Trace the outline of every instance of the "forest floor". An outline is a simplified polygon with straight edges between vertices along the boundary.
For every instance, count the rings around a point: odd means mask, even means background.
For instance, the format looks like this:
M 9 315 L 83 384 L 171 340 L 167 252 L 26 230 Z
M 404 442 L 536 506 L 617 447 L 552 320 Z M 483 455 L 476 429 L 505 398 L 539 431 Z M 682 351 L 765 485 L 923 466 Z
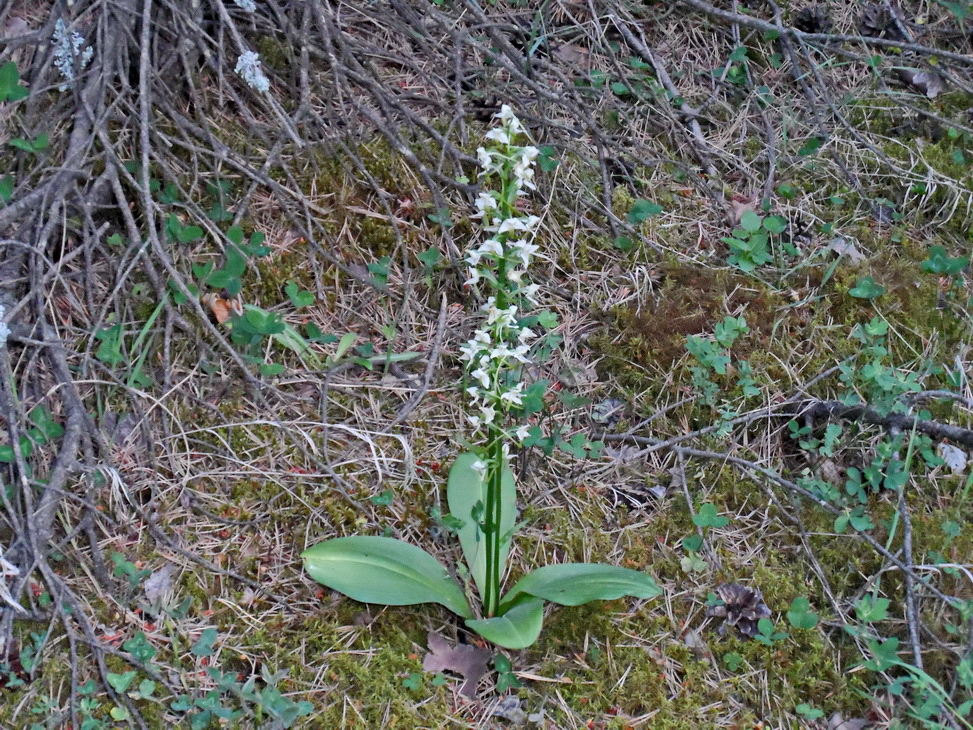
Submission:
M 0 5 L 0 316 L 9 329 L 0 363 L 0 727 L 683 728 L 973 728 L 973 328 L 970 263 L 973 192 L 973 38 L 969 2 L 637 2 L 378 0 L 345 4 L 272 0 L 77 0 L 71 4 L 18 0 Z M 528 415 L 536 436 L 514 455 L 520 514 L 507 584 L 535 566 L 573 561 L 610 563 L 650 573 L 663 595 L 547 609 L 540 640 L 519 652 L 491 648 L 438 604 L 386 607 L 355 602 L 310 580 L 299 555 L 313 543 L 344 535 L 387 535 L 421 546 L 453 571 L 461 559 L 443 495 L 450 465 L 472 440 L 459 346 L 473 335 L 482 298 L 461 259 L 484 236 L 475 212 L 478 149 L 502 104 L 511 105 L 541 153 L 524 212 L 538 215 L 539 341 L 524 375 L 542 398 Z M 431 634 L 484 649 L 490 666 L 470 692 L 456 674 L 423 671 Z

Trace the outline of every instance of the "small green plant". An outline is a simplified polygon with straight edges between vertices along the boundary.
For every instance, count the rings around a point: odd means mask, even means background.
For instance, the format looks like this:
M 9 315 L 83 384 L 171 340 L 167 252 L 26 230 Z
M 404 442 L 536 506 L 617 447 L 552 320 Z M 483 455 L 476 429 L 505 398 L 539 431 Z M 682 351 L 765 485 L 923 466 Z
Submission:
M 874 278 L 870 276 L 864 276 L 859 279 L 855 287 L 849 289 L 849 295 L 855 298 L 870 300 L 878 298 L 885 292 L 885 288 L 876 282 Z
M 46 150 L 49 146 L 49 136 L 46 134 L 42 134 L 31 140 L 20 138 L 14 138 L 8 141 L 8 145 L 14 148 L 33 154 Z
M 777 631 L 773 621 L 768 618 L 762 618 L 758 621 L 757 628 L 758 633 L 754 635 L 753 639 L 767 646 L 772 646 L 778 642 L 788 638 L 789 634 L 785 632 L 781 632 Z
M 745 272 L 750 273 L 760 266 L 773 261 L 778 250 L 777 238 L 787 227 L 787 221 L 781 216 L 762 216 L 752 210 L 747 209 L 741 216 L 740 223 L 729 238 L 724 236 L 721 240 L 728 245 L 731 253 L 727 261 Z M 797 254 L 796 249 L 787 252 Z
M 316 544 L 301 554 L 311 578 L 356 600 L 390 606 L 437 602 L 465 619 L 467 627 L 499 646 L 518 650 L 534 643 L 542 630 L 544 601 L 573 606 L 625 596 L 652 598 L 661 592 L 653 579 L 645 573 L 613 566 L 587 563 L 567 563 L 540 567 L 521 578 L 504 595 L 501 581 L 516 528 L 516 481 L 509 465 L 511 446 L 527 442 L 532 430 L 522 423 L 525 393 L 525 366 L 538 334 L 525 323 L 522 310 L 536 305 L 538 286 L 527 281 L 527 269 L 539 247 L 529 241 L 540 220 L 520 213 L 516 202 L 525 190 L 533 188 L 533 166 L 539 153 L 536 147 L 518 145 L 516 139 L 526 131 L 506 104 L 497 116 L 501 124 L 487 133 L 492 148 L 480 148 L 477 153 L 485 182 L 497 181 L 499 189 L 482 191 L 475 202 L 489 238 L 467 253 L 470 277 L 465 285 L 489 290 L 475 337 L 461 347 L 471 385 L 465 389 L 475 413 L 467 417 L 479 444 L 457 457 L 448 475 L 447 498 L 451 515 L 461 522 L 456 532 L 471 577 L 480 597 L 480 606 L 470 604 L 463 589 L 431 554 L 405 542 L 381 536 L 341 537 Z M 583 438 L 567 442 L 572 452 L 591 453 Z
M 744 663 L 744 659 L 738 652 L 728 652 L 723 655 L 723 661 L 729 671 L 734 672 Z
M 687 573 L 696 573 L 705 571 L 709 566 L 703 559 L 699 557 L 698 552 L 701 548 L 703 543 L 703 538 L 699 535 L 691 535 L 684 538 L 681 544 L 686 554 L 680 561 L 680 565 L 683 571 Z
M 509 659 L 502 654 L 497 653 L 493 661 L 493 666 L 497 673 L 496 688 L 497 693 L 501 694 L 509 690 L 521 688 L 523 686 L 512 670 L 512 665 Z
M 40 447 L 64 435 L 64 428 L 53 417 L 50 411 L 44 404 L 35 407 L 28 416 L 33 425 L 19 439 L 19 449 L 24 459 L 28 458 L 33 452 L 34 447 Z M 13 463 L 15 459 L 13 447 L 8 444 L 0 445 L 0 463 Z
M 29 95 L 29 91 L 25 87 L 20 84 L 20 77 L 16 62 L 9 61 L 0 66 L 0 102 L 11 102 L 20 100 L 25 98 Z
M 809 630 L 814 628 L 818 624 L 819 618 L 817 614 L 810 610 L 810 601 L 805 597 L 797 597 L 792 601 L 790 609 L 787 613 L 787 617 L 791 627 L 801 630 Z
M 811 721 L 818 720 L 824 716 L 824 711 L 816 708 L 806 703 L 800 703 L 795 709 L 796 713 L 806 720 Z

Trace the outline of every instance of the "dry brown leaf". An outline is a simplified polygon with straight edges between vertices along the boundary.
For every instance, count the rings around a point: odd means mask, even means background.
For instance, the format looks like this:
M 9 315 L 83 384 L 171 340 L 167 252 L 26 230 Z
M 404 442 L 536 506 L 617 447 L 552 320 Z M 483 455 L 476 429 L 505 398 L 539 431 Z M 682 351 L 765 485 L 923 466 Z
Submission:
M 223 324 L 233 316 L 242 316 L 243 312 L 242 302 L 237 298 L 221 292 L 220 294 L 210 293 L 204 294 L 201 298 L 201 303 L 208 307 L 217 324 Z
M 452 647 L 445 638 L 434 632 L 430 632 L 427 637 L 429 652 L 423 659 L 423 670 L 432 673 L 447 671 L 456 673 L 463 677 L 464 681 L 459 690 L 460 694 L 475 700 L 477 684 L 486 672 L 491 655 L 489 651 L 471 645 L 463 644 Z

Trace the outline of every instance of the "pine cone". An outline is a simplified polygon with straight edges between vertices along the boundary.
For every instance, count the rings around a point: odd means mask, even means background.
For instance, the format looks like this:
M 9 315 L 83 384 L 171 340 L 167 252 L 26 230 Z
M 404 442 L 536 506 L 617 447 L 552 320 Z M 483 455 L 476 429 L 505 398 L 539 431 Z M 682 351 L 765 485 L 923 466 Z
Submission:
M 799 30 L 806 33 L 825 34 L 830 33 L 833 28 L 833 24 L 827 9 L 813 6 L 809 6 L 800 10 L 795 17 L 794 22 L 794 27 Z
M 862 34 L 869 37 L 880 38 L 895 41 L 901 41 L 906 40 L 899 30 L 896 16 L 882 3 L 868 3 L 863 9 L 859 21 L 859 29 Z
M 718 596 L 723 601 L 723 605 L 711 607 L 707 611 L 707 615 L 726 619 L 720 626 L 719 630 L 720 636 L 725 634 L 727 625 L 734 626 L 742 637 L 751 638 L 758 634 L 757 626 L 759 619 L 769 617 L 771 613 L 769 608 L 763 601 L 762 595 L 759 590 L 749 588 L 735 584 L 722 584 L 716 588 Z

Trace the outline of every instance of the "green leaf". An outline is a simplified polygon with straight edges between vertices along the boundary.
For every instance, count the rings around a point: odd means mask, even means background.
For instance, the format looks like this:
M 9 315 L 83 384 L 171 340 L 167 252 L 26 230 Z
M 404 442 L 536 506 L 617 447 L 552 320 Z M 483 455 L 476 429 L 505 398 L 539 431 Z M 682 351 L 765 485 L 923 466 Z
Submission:
M 181 226 L 176 232 L 176 237 L 179 243 L 190 243 L 199 239 L 204 235 L 204 231 L 201 227 L 193 225 L 188 226 Z
M 763 218 L 753 210 L 747 209 L 741 214 L 740 225 L 745 231 L 752 233 L 757 231 L 760 229 L 763 222 Z
M 309 306 L 316 300 L 314 294 L 306 290 L 300 290 L 296 282 L 292 281 L 288 281 L 285 287 L 285 292 L 294 306 L 298 308 Z
M 463 521 L 463 525 L 457 532 L 467 565 L 482 596 L 486 588 L 486 565 L 485 534 L 479 520 L 473 517 L 475 508 L 480 512 L 487 503 L 487 484 L 479 472 L 471 467 L 480 459 L 475 453 L 465 452 L 458 457 L 450 469 L 447 486 L 447 502 L 450 514 Z M 513 530 L 516 523 L 516 488 L 514 476 L 508 466 L 504 464 L 501 476 L 501 508 L 499 532 L 502 538 L 500 548 L 500 566 L 506 565 Z
M 706 503 L 701 505 L 697 514 L 692 519 L 693 523 L 701 528 L 720 528 L 726 526 L 729 522 L 729 518 L 718 515 L 717 508 L 712 503 Z
M 590 563 L 565 563 L 537 568 L 517 582 L 503 599 L 501 609 L 512 604 L 522 593 L 566 606 L 577 606 L 596 600 L 611 600 L 626 596 L 648 599 L 660 595 L 662 591 L 650 575 L 622 567 Z
M 202 633 L 200 637 L 192 646 L 190 650 L 193 656 L 200 657 L 205 657 L 212 656 L 214 652 L 213 647 L 217 638 L 218 633 L 216 628 L 207 628 Z
M 961 257 L 953 258 L 949 257 L 946 248 L 942 246 L 935 245 L 930 247 L 928 257 L 925 261 L 921 262 L 920 267 L 924 272 L 945 275 L 954 276 L 958 274 L 969 265 L 970 261 L 969 257 Z
M 16 101 L 27 97 L 29 93 L 27 89 L 19 84 L 20 77 L 16 62 L 9 61 L 0 67 L 0 102 L 9 101 Z
M 763 221 L 763 229 L 772 234 L 781 234 L 787 227 L 787 221 L 784 217 L 777 215 L 767 217 Z
M 543 601 L 534 599 L 530 599 L 513 607 L 501 616 L 492 618 L 466 621 L 466 626 L 496 645 L 509 649 L 523 649 L 533 644 L 539 636 L 543 622 Z
M 235 246 L 242 246 L 244 239 L 244 231 L 238 226 L 233 226 L 225 232 L 227 237 Z
M 12 196 L 14 185 L 14 180 L 12 174 L 7 174 L 0 178 L 0 197 L 5 203 L 9 201 Z
M 99 331 L 95 337 L 103 341 L 95 353 L 98 359 L 111 366 L 117 366 L 125 359 L 121 352 L 122 336 L 123 338 L 122 327 L 120 324 Z
M 809 600 L 805 597 L 797 597 L 792 602 L 790 609 L 787 613 L 788 620 L 793 628 L 807 630 L 812 629 L 818 624 L 818 615 L 810 610 L 810 605 Z
M 868 647 L 874 658 L 864 663 L 864 667 L 876 672 L 883 671 L 898 663 L 897 651 L 900 643 L 898 638 L 892 637 L 885 641 L 874 639 L 868 640 Z
M 64 429 L 59 423 L 55 421 L 49 409 L 43 405 L 39 405 L 30 414 L 30 419 L 42 433 L 45 440 L 50 440 L 58 438 L 64 434 Z
M 743 657 L 739 654 L 735 652 L 728 652 L 723 655 L 723 660 L 730 672 L 735 672 L 744 661 Z
M 880 621 L 886 619 L 888 614 L 887 610 L 890 604 L 890 600 L 886 598 L 882 598 L 866 595 L 861 598 L 855 607 L 857 617 L 859 621 L 870 623 Z
M 810 156 L 817 152 L 823 144 L 823 139 L 819 137 L 812 137 L 807 139 L 798 152 L 799 155 L 804 156 Z
M 125 693 L 138 673 L 134 669 L 122 674 L 118 674 L 109 672 L 107 675 L 107 680 L 110 686 L 118 693 Z
M 640 199 L 635 201 L 627 216 L 629 223 L 636 225 L 663 212 L 664 209 L 659 205 L 644 199 Z
M 554 146 L 547 145 L 539 148 L 538 164 L 541 170 L 546 173 L 553 172 L 557 167 L 560 161 L 554 156 L 556 153 Z
M 617 236 L 613 241 L 613 246 L 618 250 L 622 252 L 626 252 L 632 249 L 634 245 L 633 240 L 627 236 Z
M 422 263 L 426 272 L 431 272 L 436 265 L 441 261 L 442 255 L 438 247 L 434 246 L 430 246 L 427 250 L 418 254 L 417 255 L 418 260 Z
M 439 603 L 464 618 L 472 618 L 463 590 L 452 580 L 444 567 L 431 555 L 422 549 L 392 538 L 368 536 L 355 536 L 334 539 L 318 543 L 302 553 L 306 570 L 314 580 L 360 602 L 390 605 L 410 605 L 429 602 Z
M 354 344 L 357 339 L 357 334 L 353 332 L 348 332 L 343 335 L 340 340 L 335 354 L 334 359 L 336 361 L 342 358 Z
M 874 299 L 884 294 L 885 288 L 877 283 L 872 276 L 866 276 L 859 279 L 856 286 L 849 290 L 849 295 L 856 298 L 867 299 Z

